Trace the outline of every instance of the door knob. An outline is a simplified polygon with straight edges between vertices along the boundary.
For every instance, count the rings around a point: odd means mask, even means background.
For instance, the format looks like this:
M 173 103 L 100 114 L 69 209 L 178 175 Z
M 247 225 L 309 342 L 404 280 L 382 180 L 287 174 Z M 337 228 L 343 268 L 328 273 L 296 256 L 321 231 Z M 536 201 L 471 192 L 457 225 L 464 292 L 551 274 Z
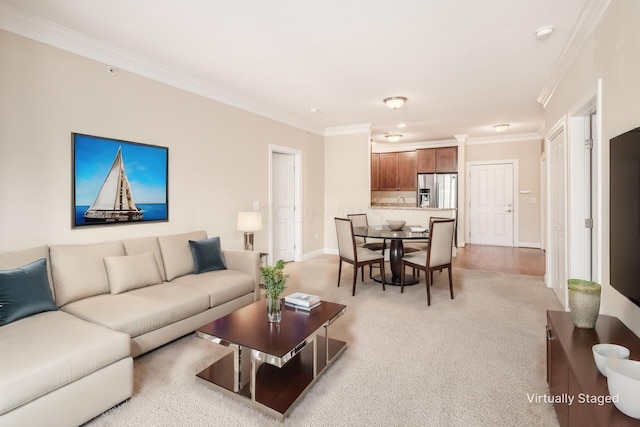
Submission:
M 513 210 L 509 209 L 505 211 L 508 213 L 513 212 L 511 211 Z

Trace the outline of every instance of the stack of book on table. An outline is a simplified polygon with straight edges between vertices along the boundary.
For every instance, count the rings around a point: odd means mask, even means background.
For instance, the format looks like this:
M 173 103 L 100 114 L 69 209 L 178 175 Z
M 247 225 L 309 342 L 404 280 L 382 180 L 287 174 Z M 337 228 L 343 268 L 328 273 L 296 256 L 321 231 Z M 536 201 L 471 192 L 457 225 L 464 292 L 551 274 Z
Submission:
M 321 304 L 320 297 L 316 295 L 313 295 L 300 292 L 296 292 L 292 294 L 284 297 L 285 301 L 285 305 L 291 307 L 302 310 L 309 311 Z

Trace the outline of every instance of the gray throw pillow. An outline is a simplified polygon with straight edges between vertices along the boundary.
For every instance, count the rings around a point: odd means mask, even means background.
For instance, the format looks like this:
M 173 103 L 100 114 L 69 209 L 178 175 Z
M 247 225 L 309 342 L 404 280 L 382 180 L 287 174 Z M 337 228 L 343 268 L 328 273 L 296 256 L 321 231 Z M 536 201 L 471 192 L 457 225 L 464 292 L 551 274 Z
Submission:
M 0 271 L 0 327 L 16 320 L 38 313 L 58 310 L 49 285 L 45 258 L 15 269 Z
M 194 272 L 198 274 L 209 271 L 226 269 L 226 265 L 223 259 L 219 237 L 213 237 L 213 238 L 202 240 L 188 240 L 193 257 L 194 263 Z

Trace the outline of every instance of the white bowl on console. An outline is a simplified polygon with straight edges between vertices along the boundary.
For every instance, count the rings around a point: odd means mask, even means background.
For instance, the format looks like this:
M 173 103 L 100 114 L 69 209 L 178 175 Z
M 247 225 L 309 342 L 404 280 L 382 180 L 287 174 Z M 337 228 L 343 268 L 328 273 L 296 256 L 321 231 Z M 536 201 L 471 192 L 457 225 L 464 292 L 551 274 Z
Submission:
M 602 344 L 597 344 L 592 347 L 593 355 L 596 365 L 602 375 L 607 376 L 606 369 L 606 359 L 610 357 L 621 359 L 628 359 L 630 354 L 629 349 L 620 345 L 604 343 L 600 343 Z
M 387 221 L 389 228 L 393 231 L 397 231 L 402 230 L 402 229 L 406 223 L 406 221 L 396 220 L 389 220 Z
M 640 361 L 625 359 L 607 358 L 606 362 L 607 380 L 609 393 L 615 406 L 622 412 L 632 418 L 640 419 L 640 407 L 638 397 L 640 394 Z

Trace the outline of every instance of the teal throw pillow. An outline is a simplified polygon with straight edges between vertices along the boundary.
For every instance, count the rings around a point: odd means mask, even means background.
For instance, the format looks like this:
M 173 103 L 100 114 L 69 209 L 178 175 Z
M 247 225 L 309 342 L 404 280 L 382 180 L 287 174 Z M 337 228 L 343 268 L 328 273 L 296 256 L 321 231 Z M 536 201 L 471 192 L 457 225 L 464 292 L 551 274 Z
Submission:
M 38 313 L 58 310 L 49 285 L 45 258 L 15 269 L 0 271 L 0 327 L 16 320 Z
M 189 240 L 189 242 L 194 262 L 194 270 L 196 274 L 198 274 L 209 271 L 220 270 L 227 268 L 223 258 L 219 237 L 213 237 L 213 238 L 202 240 Z

